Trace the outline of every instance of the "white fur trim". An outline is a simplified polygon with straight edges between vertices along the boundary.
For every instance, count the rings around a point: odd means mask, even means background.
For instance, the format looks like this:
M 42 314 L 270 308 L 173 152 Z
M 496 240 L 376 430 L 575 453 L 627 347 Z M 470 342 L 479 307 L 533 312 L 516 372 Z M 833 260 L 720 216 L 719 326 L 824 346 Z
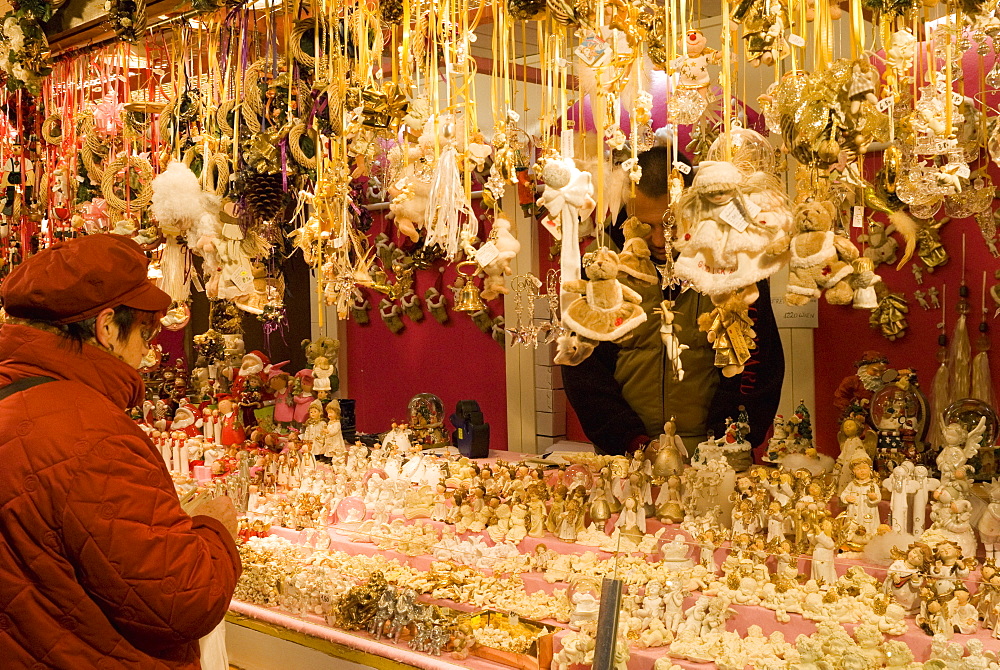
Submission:
M 822 294 L 818 289 L 811 289 L 804 287 L 789 285 L 786 289 L 787 293 L 812 297 L 817 298 Z
M 847 265 L 837 272 L 825 280 L 822 284 L 824 288 L 828 288 L 847 278 L 853 271 L 853 266 Z

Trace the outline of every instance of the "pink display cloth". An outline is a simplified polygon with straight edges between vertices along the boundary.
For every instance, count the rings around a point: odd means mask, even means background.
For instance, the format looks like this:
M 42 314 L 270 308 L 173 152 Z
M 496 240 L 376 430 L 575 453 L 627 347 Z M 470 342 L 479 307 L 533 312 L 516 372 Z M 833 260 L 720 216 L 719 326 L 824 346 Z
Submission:
M 761 626 L 764 636 L 780 630 L 791 643 L 800 634 L 810 635 L 816 631 L 816 623 L 792 613 L 788 623 L 777 622 L 774 611 L 761 607 L 734 604 L 736 615 L 727 622 L 727 629 L 745 635 L 751 625 Z M 430 556 L 408 556 L 399 552 L 382 550 L 372 544 L 355 541 L 338 529 L 330 526 L 331 550 L 342 551 L 350 555 L 377 555 L 389 560 L 395 560 L 421 570 L 428 570 L 435 559 Z M 588 550 L 594 551 L 603 559 L 612 555 L 581 545 L 563 542 L 551 536 L 543 538 L 527 538 L 518 546 L 523 554 L 531 551 L 541 542 L 551 550 L 565 554 L 578 554 Z M 927 660 L 932 639 L 917 627 L 910 616 L 908 620 L 909 630 L 903 635 L 895 638 L 907 644 L 918 660 Z M 376 648 L 385 647 L 385 653 L 375 651 L 371 652 L 398 660 L 396 653 L 405 653 L 425 659 L 438 660 L 408 650 L 404 646 L 380 643 L 359 633 L 348 633 L 329 628 L 321 623 L 311 625 L 330 630 L 337 634 L 364 641 Z M 666 654 L 666 647 L 647 649 L 632 648 L 629 670 L 651 670 L 656 660 Z M 532 572 L 521 575 L 527 592 L 542 590 L 550 593 L 557 588 L 567 588 L 567 584 L 559 582 L 551 584 L 545 581 L 541 573 Z M 837 571 L 841 576 L 852 566 L 863 566 L 867 572 L 878 580 L 885 579 L 886 568 L 869 564 L 859 559 L 837 559 Z M 986 649 L 1000 653 L 1000 640 L 994 639 L 990 630 L 982 629 L 972 635 L 955 634 L 953 641 L 964 644 L 972 638 L 982 640 Z M 306 536 L 304 532 L 274 526 L 271 533 L 298 544 L 304 543 Z M 268 613 L 273 616 L 307 623 L 311 620 L 322 622 L 319 617 L 297 617 L 240 603 L 244 607 Z M 712 669 L 715 665 L 674 659 L 674 663 L 691 670 Z M 439 604 L 465 611 L 476 609 L 468 604 L 447 601 L 434 601 Z M 809 558 L 803 555 L 799 562 L 799 571 L 808 575 L 810 570 Z M 670 540 L 676 534 L 686 535 L 675 526 L 668 526 L 663 538 Z M 716 560 L 721 564 L 729 550 L 723 546 L 716 553 Z M 979 574 L 973 573 L 967 581 L 973 592 Z M 685 607 L 691 607 L 698 597 L 697 593 L 685 599 Z M 560 648 L 559 640 L 565 633 L 556 635 L 555 650 Z M 845 628 L 851 633 L 857 624 L 846 623 Z M 479 659 L 483 668 L 497 665 Z M 463 660 L 462 667 L 480 667 Z M 557 626 L 563 625 L 550 620 L 545 622 Z M 695 557 L 695 549 L 692 545 L 690 556 Z M 417 667 L 445 667 L 440 665 L 424 666 Z

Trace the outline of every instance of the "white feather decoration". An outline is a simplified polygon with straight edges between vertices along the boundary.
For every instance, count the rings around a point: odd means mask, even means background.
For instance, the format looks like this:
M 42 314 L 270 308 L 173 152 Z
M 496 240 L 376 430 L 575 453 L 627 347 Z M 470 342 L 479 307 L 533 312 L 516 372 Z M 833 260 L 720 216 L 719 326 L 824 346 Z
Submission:
M 202 190 L 197 176 L 182 162 L 174 161 L 169 164 L 166 170 L 151 181 L 153 193 L 150 208 L 151 213 L 156 220 L 161 231 L 166 236 L 181 236 L 201 217 L 204 210 L 201 198 Z

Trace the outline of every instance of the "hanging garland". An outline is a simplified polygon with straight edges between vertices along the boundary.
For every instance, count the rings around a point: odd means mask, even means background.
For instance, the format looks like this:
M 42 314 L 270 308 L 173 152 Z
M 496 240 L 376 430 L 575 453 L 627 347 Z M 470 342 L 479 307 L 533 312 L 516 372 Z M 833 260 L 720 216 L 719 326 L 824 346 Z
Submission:
M 48 76 L 52 71 L 49 55 L 49 45 L 42 26 L 52 15 L 52 5 L 45 2 L 15 2 L 15 10 L 4 15 L 0 21 L 0 64 L 6 76 L 6 83 L 8 90 L 15 91 L 23 88 L 36 96 L 39 92 L 42 79 Z

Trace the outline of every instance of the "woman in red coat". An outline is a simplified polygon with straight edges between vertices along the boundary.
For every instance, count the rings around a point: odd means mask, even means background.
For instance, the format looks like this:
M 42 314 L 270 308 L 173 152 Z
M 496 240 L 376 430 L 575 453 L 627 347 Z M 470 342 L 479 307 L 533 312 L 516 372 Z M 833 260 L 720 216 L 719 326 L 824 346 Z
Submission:
M 109 669 L 116 668 L 199 669 L 199 640 L 222 621 L 241 569 L 234 542 L 235 513 L 228 499 L 216 499 L 190 516 L 182 510 L 162 458 L 125 411 L 143 401 L 144 387 L 136 368 L 158 330 L 158 316 L 168 308 L 171 299 L 147 280 L 147 258 L 133 241 L 113 235 L 93 235 L 58 243 L 26 260 L 0 287 L 7 322 L 0 329 L 0 412 L 0 618 L 0 666 L 7 668 Z

